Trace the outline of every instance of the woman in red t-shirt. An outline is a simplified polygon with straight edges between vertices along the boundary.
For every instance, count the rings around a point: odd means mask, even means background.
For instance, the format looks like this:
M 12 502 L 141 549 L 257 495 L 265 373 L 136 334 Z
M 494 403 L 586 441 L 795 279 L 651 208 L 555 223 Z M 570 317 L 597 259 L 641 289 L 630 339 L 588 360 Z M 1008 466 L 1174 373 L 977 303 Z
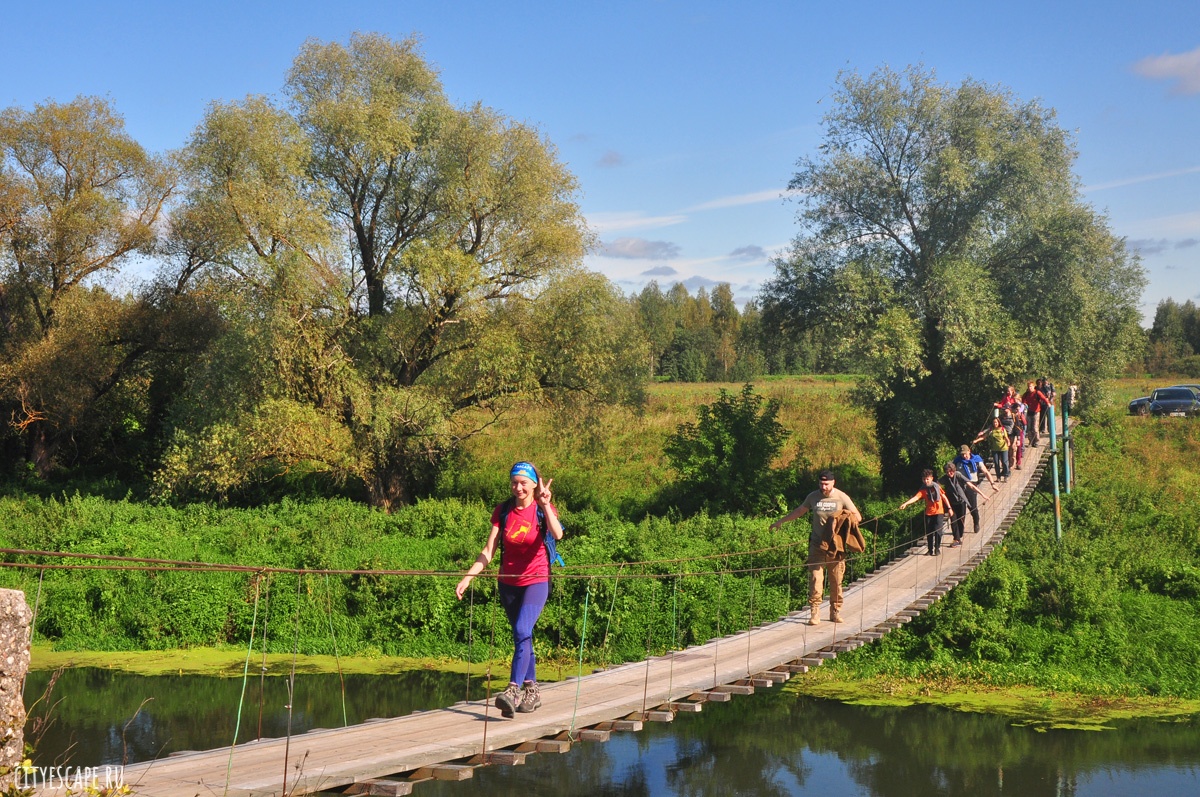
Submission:
M 532 640 L 533 628 L 548 598 L 550 562 L 545 543 L 546 533 L 556 540 L 562 539 L 563 529 L 551 500 L 552 479 L 542 482 L 534 466 L 527 462 L 517 462 L 510 471 L 511 497 L 497 506 L 492 513 L 492 527 L 482 551 L 456 587 L 456 595 L 461 600 L 472 580 L 488 566 L 499 546 L 501 557 L 498 589 L 499 597 L 512 628 L 514 645 L 509 686 L 494 701 L 504 717 L 512 717 L 515 712 L 530 713 L 541 705 Z

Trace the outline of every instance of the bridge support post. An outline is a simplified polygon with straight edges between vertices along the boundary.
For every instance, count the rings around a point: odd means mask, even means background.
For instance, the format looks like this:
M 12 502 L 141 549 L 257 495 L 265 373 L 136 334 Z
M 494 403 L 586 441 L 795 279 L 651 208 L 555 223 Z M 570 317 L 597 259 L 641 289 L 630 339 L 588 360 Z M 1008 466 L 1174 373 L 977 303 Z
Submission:
M 26 602 L 24 593 L 18 590 L 2 589 L 0 593 L 0 791 L 7 793 L 10 788 L 21 785 L 20 765 L 24 757 L 24 743 L 23 732 L 26 716 L 22 691 L 30 660 L 30 627 L 32 614 Z
M 1052 403 L 1048 409 L 1049 418 L 1050 458 L 1051 456 L 1050 468 L 1052 475 L 1054 514 L 1055 541 L 1062 542 L 1061 506 L 1058 454 L 1056 432 L 1056 421 L 1054 408 Z

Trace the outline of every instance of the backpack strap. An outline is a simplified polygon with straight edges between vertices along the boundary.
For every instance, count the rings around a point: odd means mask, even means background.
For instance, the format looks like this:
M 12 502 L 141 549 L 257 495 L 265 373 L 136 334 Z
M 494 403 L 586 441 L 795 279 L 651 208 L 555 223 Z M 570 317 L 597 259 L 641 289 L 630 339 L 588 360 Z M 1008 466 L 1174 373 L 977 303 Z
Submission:
M 549 564 L 565 568 L 565 562 L 556 549 L 556 541 L 553 536 L 548 530 L 548 524 L 542 507 L 536 506 L 536 515 L 538 528 L 546 550 Z M 510 497 L 501 504 L 501 508 L 498 525 L 500 531 L 498 539 L 499 552 L 502 558 L 503 552 L 503 543 L 508 517 L 515 505 L 515 501 Z

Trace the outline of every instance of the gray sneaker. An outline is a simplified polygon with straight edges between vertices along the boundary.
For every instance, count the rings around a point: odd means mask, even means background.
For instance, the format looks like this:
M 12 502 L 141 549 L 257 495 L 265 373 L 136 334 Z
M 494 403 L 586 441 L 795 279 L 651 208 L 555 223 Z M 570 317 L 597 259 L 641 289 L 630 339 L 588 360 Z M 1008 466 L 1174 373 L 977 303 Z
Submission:
M 500 709 L 502 716 L 506 718 L 512 718 L 519 705 L 522 701 L 522 690 L 516 683 L 510 683 L 504 692 L 497 695 L 494 701 L 495 706 Z
M 523 687 L 521 700 L 515 711 L 522 713 L 531 713 L 541 707 L 540 690 L 537 682 L 531 681 L 527 681 Z

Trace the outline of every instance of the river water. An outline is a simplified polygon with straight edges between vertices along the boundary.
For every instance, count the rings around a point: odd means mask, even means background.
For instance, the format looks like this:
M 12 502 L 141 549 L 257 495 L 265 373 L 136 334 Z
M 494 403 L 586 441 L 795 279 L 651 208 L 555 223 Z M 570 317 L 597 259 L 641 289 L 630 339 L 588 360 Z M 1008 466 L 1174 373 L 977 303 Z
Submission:
M 1017 795 L 1023 797 L 1150 795 L 1161 797 L 1200 794 L 1200 719 L 1170 722 L 1130 721 L 1105 731 L 1045 730 L 1016 726 L 1004 718 L 929 707 L 863 707 L 804 697 L 776 688 L 721 704 L 708 704 L 699 715 L 679 715 L 673 723 L 648 725 L 640 734 L 616 734 L 607 744 L 579 743 L 567 755 L 531 755 L 526 766 L 481 768 L 469 782 L 420 784 L 415 794 L 457 796 L 485 794 L 489 797 L 690 795 L 875 795 L 897 797 Z M 198 676 L 141 676 L 85 668 L 63 671 L 49 698 L 32 709 L 27 739 L 47 703 L 55 704 L 48 728 L 38 741 L 34 764 L 88 766 L 138 762 L 177 751 L 226 746 L 232 741 L 242 681 Z M 338 675 L 298 675 L 292 700 L 284 677 L 251 678 L 242 705 L 241 742 L 261 735 L 274 738 L 286 733 L 290 704 L 292 733 L 448 705 L 467 696 L 466 676 L 425 671 L 385 676 L 347 676 L 345 709 Z M 26 683 L 27 706 L 44 693 L 50 673 L 34 672 Z M 482 696 L 482 684 L 473 682 L 470 698 Z

